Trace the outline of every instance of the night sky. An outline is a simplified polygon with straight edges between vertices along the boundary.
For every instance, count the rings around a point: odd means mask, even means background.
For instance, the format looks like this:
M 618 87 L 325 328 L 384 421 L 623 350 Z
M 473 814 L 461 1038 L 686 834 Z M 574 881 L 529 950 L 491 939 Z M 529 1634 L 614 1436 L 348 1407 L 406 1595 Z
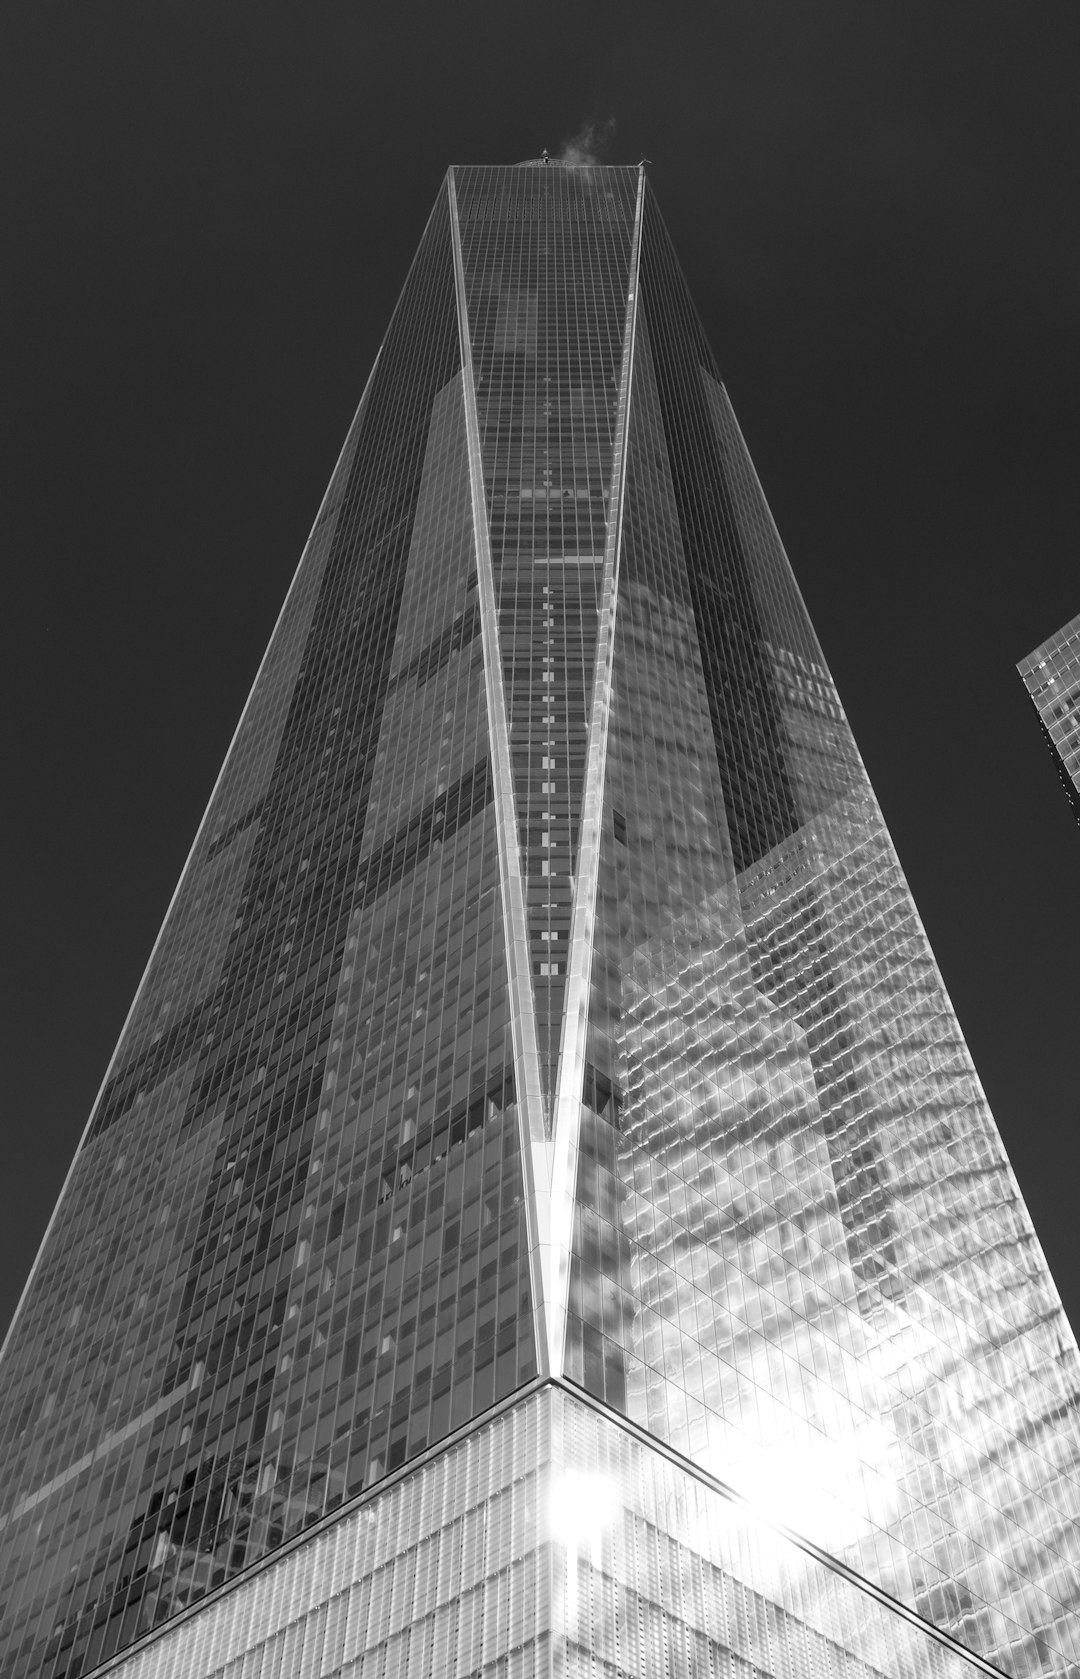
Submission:
M 1080 1245 L 1077 1241 L 1080 837 L 1013 665 L 1080 609 L 1077 386 L 1080 382 L 1080 7 L 1068 0 L 951 0 L 533 4 L 185 3 L 99 0 L 93 5 L 8 4 L 0 28 L 3 345 L 4 1008 L 0 1322 L 8 1321 L 105 1068 L 447 163 L 520 161 L 595 125 L 614 163 L 652 159 L 649 172 L 1068 1309 L 1080 1326 Z

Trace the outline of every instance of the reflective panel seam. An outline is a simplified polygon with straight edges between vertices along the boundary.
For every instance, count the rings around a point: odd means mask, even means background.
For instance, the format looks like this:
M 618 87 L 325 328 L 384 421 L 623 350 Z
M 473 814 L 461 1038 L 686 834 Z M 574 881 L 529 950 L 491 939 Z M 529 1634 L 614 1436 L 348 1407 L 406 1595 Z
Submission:
M 524 1176 L 525 1208 L 537 1367 L 541 1377 L 550 1373 L 546 1316 L 551 1293 L 550 1263 L 549 1148 L 545 1132 L 542 1087 L 524 890 L 521 877 L 517 816 L 489 532 L 454 173 L 452 168 L 447 177 L 460 345 L 470 485 L 499 862 L 500 884 L 515 1066 L 519 1136 Z
M 542 1392 L 557 1391 L 570 1401 L 584 1407 L 730 1504 L 751 1522 L 775 1534 L 991 1679 L 1010 1679 L 1003 1670 L 813 1542 L 756 1510 L 750 1499 L 572 1381 L 538 1376 L 491 1406 L 364 1491 L 340 1505 L 229 1580 L 219 1585 L 89 1671 L 86 1679 L 102 1679 L 105 1674 L 123 1670 L 124 1665 L 256 1577 L 268 1571 L 363 1508 L 377 1504 L 387 1493 L 495 1422 L 500 1417 L 527 1404 Z
M 636 327 L 644 180 L 644 170 L 639 171 L 613 449 L 596 652 L 568 956 L 567 975 L 552 1124 L 551 1167 L 551 1226 L 553 1286 L 548 1318 L 550 1368 L 560 1376 L 564 1367 L 577 1168 L 602 829 L 619 570 L 626 482 L 626 462 Z
M 472 1436 L 553 1385 L 551 1380 L 537 1375 L 431 1445 L 357 1495 L 340 1504 L 229 1579 L 216 1586 L 143 1635 L 86 1672 L 84 1679 L 102 1679 L 105 1674 L 124 1670 L 124 1665 L 187 1624 L 258 1576 L 265 1573 L 366 1506 L 371 1505 Z M 581 1399 L 580 1391 L 560 1383 L 560 1390 Z
M 572 1380 L 559 1376 L 550 1384 L 613 1424 L 648 1450 L 657 1454 L 744 1513 L 751 1522 L 775 1534 L 936 1642 L 962 1658 L 974 1668 L 995 1679 L 1010 1679 L 1005 1671 L 994 1664 L 829 1552 L 755 1507 L 754 1501 L 623 1414 L 616 1411 Z

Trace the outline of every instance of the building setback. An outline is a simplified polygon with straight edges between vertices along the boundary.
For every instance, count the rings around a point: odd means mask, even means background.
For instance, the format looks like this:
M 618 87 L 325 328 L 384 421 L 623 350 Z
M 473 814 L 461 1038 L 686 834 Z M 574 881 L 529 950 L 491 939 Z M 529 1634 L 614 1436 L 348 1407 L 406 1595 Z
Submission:
M 1080 1359 L 643 170 L 541 162 L 452 169 L 446 177 L 3 1352 L 0 1415 L 0 1677 L 72 1679 L 106 1666 L 126 1679 L 612 1674 L 943 1679 L 985 1672 L 1064 1677 L 1080 1664 Z

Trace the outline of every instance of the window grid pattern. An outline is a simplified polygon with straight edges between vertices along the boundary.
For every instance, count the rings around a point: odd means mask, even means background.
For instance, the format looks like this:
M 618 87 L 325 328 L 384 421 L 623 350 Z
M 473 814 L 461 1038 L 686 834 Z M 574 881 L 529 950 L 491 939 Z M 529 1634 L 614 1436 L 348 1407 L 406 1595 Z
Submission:
M 660 223 L 647 199 L 615 653 L 567 1348 L 567 1374 L 992 1659 L 1024 1672 L 1066 1671 L 1079 1657 L 1075 1552 L 1080 1499 L 1078 1356 L 814 636 Z
M 1078 615 L 1018 665 L 1018 669 L 1035 709 L 1074 814 L 1080 822 L 1080 619 Z
M 637 187 L 637 170 L 620 168 L 460 168 L 455 171 L 466 292 L 525 890 L 538 1037 L 548 1123 L 565 994 L 571 912 L 604 551 L 608 525 L 614 433 Z
M 544 166 L 453 171 L 475 392 L 464 392 L 447 193 L 439 198 L 6 1349 L 0 1437 L 9 1479 L 0 1506 L 0 1678 L 76 1679 L 358 1497 L 363 1506 L 122 1665 L 132 1673 L 642 1672 L 956 1675 L 971 1665 L 806 1552 L 781 1546 L 613 1420 L 618 1412 L 1018 1679 L 1077 1669 L 1080 1362 L 828 674 L 653 201 L 645 197 L 613 658 L 594 712 L 608 736 L 595 917 L 572 918 L 605 543 L 613 543 L 612 472 L 639 171 Z M 568 968 L 591 977 L 572 1220 L 565 1374 L 612 1415 L 547 1388 L 379 1494 L 380 1483 L 537 1375 L 515 1066 L 466 428 L 466 394 L 478 417 L 538 1033 L 550 1120 Z
M 0 1672 L 71 1678 L 160 1623 L 535 1374 L 511 1050 L 448 212 L 439 201 L 188 871 L 109 1078 L 7 1361 L 7 1456 L 15 1471 L 0 1519 L 4 1612 Z
M 890 1376 L 889 1427 L 903 1443 L 895 1527 L 909 1556 L 912 1601 L 941 1624 L 962 1623 L 974 1602 L 992 1605 L 997 1648 L 1009 1648 L 1021 1626 L 1073 1659 L 1080 1655 L 1074 1558 L 1080 1495 L 1080 1358 L 875 799 L 862 771 L 847 797 L 826 803 L 839 778 L 833 771 L 805 812 L 822 927 L 796 962 L 804 997 L 792 1010 L 807 1035 L 851 1260 L 861 1281 L 859 1309 L 874 1325 L 871 1359 L 884 1339 Z M 816 713 L 821 763 L 836 759 L 838 700 L 823 689 L 824 663 L 790 574 L 729 404 L 711 372 L 705 377 L 771 649 L 781 660 L 785 736 L 792 759 L 804 757 L 808 718 Z M 761 914 L 765 867 L 743 895 L 758 983 L 776 1000 L 764 971 L 760 934 L 776 910 Z M 805 937 L 805 864 L 789 904 Z M 829 973 L 828 1000 L 820 995 L 820 968 Z
M 982 1669 L 742 1512 L 721 1495 L 557 1388 L 547 1388 L 502 1415 L 247 1582 L 113 1669 L 120 1679 L 405 1679 L 447 1674 L 528 1678 L 665 1673 L 700 1679 L 893 1679 L 969 1679 Z

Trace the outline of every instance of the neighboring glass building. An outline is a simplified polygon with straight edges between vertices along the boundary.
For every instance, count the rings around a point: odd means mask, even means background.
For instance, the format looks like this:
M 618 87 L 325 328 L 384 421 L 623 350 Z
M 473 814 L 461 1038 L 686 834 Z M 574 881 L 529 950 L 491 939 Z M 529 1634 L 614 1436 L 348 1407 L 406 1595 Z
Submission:
M 1073 811 L 1080 822 L 1080 619 L 1078 615 L 1020 663 L 1018 669 L 1037 713 Z
M 1074 1675 L 1080 1662 L 1080 1359 L 662 222 L 641 170 L 537 164 L 449 171 L 3 1352 L 0 1578 L 2 1679 L 74 1679 L 107 1664 L 126 1679 L 578 1674 L 768 1679 Z

